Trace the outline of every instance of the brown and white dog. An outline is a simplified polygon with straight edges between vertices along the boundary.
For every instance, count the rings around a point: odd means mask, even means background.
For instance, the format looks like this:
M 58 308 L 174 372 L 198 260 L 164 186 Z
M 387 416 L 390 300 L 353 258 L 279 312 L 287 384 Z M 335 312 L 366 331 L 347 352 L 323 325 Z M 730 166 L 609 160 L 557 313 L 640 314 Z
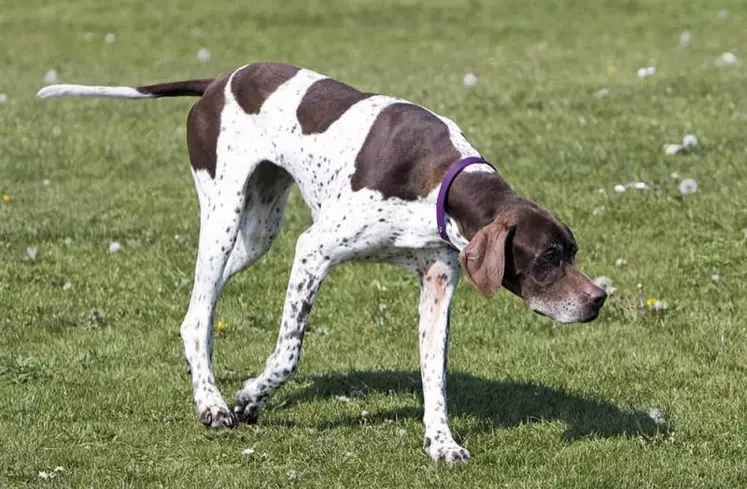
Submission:
M 450 303 L 461 271 L 482 295 L 493 296 L 501 285 L 524 300 L 532 310 L 560 322 L 584 322 L 596 319 L 607 295 L 573 265 L 577 247 L 569 228 L 540 206 L 517 195 L 490 164 L 473 164 L 455 177 L 446 195 L 446 241 L 439 236 L 436 220 L 436 198 L 447 170 L 462 158 L 479 155 L 454 122 L 413 103 L 397 98 L 363 92 L 310 70 L 279 63 L 255 63 L 214 79 L 185 81 L 133 88 L 71 85 L 47 86 L 38 93 L 39 97 L 84 96 L 135 99 L 177 96 L 199 96 L 187 119 L 187 144 L 200 206 L 199 249 L 190 304 L 180 330 L 191 373 L 195 407 L 204 425 L 233 427 L 237 420 L 254 423 L 271 395 L 296 372 L 309 315 L 317 291 L 332 267 L 348 260 L 363 259 L 388 262 L 416 272 L 420 278 L 419 331 L 426 450 L 434 460 L 448 464 L 469 459 L 469 453 L 455 442 L 448 426 L 445 393 L 447 345 Z M 276 348 L 266 361 L 264 372 L 242 384 L 232 412 L 219 392 L 211 367 L 213 311 L 222 289 L 231 276 L 258 260 L 271 246 L 279 230 L 290 187 L 295 182 L 311 212 L 314 224 L 298 237 Z

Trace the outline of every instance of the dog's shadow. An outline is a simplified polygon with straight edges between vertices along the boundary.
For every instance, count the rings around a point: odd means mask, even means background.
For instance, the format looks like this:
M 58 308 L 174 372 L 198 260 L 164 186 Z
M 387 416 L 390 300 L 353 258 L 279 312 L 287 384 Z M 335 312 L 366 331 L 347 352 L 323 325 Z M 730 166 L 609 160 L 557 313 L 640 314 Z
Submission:
M 653 437 L 669 432 L 673 428 L 664 421 L 632 407 L 622 406 L 535 384 L 506 380 L 498 381 L 481 378 L 465 373 L 458 372 L 447 375 L 448 414 L 468 417 L 478 422 L 470 425 L 481 431 L 489 431 L 495 428 L 509 428 L 532 422 L 563 421 L 566 427 L 564 437 L 570 440 L 586 437 Z M 287 395 L 274 409 L 288 409 L 295 405 L 338 396 L 365 396 L 372 393 L 416 395 L 422 400 L 419 372 L 409 371 L 355 371 L 346 373 L 336 373 L 308 376 L 301 379 L 304 387 Z M 367 422 L 383 422 L 387 419 L 421 419 L 422 408 L 409 406 L 370 413 Z M 348 416 L 324 422 L 322 428 L 356 425 L 362 420 L 359 416 Z

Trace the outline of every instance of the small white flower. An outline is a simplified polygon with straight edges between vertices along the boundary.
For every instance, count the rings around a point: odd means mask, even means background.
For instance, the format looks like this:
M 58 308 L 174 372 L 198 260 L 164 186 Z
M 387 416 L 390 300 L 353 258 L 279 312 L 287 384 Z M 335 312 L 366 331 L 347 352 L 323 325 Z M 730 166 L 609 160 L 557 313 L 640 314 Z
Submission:
M 379 306 L 380 313 L 381 312 L 387 311 L 386 310 L 388 306 L 384 303 L 380 303 Z
M 639 78 L 643 78 L 647 77 L 652 76 L 656 73 L 656 69 L 653 65 L 648 67 L 643 67 L 638 69 L 637 71 L 637 75 Z
M 682 142 L 682 146 L 685 148 L 693 148 L 697 146 L 698 142 L 698 141 L 697 137 L 693 134 L 688 134 L 686 135 L 685 135 Z
M 722 280 L 722 275 L 718 274 L 712 274 L 711 279 L 712 281 L 717 282 Z
M 72 238 L 68 237 L 66 239 L 65 237 L 64 244 L 67 246 L 71 246 L 73 242 Z
M 654 421 L 657 425 L 661 426 L 665 426 L 667 423 L 664 412 L 658 408 L 651 408 L 647 413 L 648 417 Z
M 735 65 L 738 61 L 738 60 L 737 56 L 730 52 L 724 52 L 720 57 L 718 63 L 724 66 L 728 66 Z
M 598 188 L 597 191 L 597 193 L 603 195 L 607 193 L 605 189 L 603 188 Z
M 118 252 L 121 248 L 121 246 L 119 242 L 111 242 L 108 249 L 109 253 L 113 254 Z
M 49 85 L 57 83 L 58 79 L 58 74 L 56 70 L 52 69 L 49 69 L 45 74 L 43 78 L 43 82 L 45 85 Z
M 677 144 L 665 144 L 664 146 L 664 150 L 666 155 L 673 155 L 679 153 L 683 148 L 681 145 Z
M 478 78 L 473 73 L 469 72 L 470 73 L 465 74 L 463 78 L 463 82 L 464 86 L 468 87 L 472 87 L 476 85 Z
M 593 214 L 594 216 L 598 216 L 604 213 L 605 209 L 605 206 L 599 206 L 593 210 Z
M 45 186 L 49 186 L 51 182 L 49 181 L 51 180 L 46 179 L 42 181 L 42 184 Z
M 205 63 L 209 61 L 211 57 L 211 54 L 209 50 L 205 48 L 200 48 L 197 53 L 197 60 L 202 63 Z
M 59 126 L 55 126 L 52 130 L 52 135 L 56 137 L 59 137 L 62 133 L 62 131 L 60 127 Z
M 347 396 L 343 396 L 342 395 L 338 396 L 335 396 L 335 399 L 339 402 L 345 403 L 349 403 L 350 401 L 350 400 Z
M 0 104 L 3 104 L 7 102 L 8 98 L 8 96 L 4 93 L 0 93 Z
M 675 172 L 672 172 L 670 175 L 671 178 L 679 181 L 680 177 L 679 173 Z
M 625 258 L 621 257 L 618 257 L 615 262 L 615 266 L 620 267 L 627 265 L 627 261 Z
M 248 448 L 242 451 L 242 455 L 246 456 L 250 456 L 254 454 L 255 452 L 255 450 L 251 448 Z
M 606 88 L 602 88 L 604 89 L 601 89 L 595 93 L 595 96 L 599 98 L 606 98 L 609 94 L 609 90 Z
M 599 287 L 603 289 L 610 295 L 613 293 L 609 290 L 617 290 L 613 287 L 613 283 L 611 278 L 606 276 L 601 276 L 594 279 L 593 278 L 593 282 Z
M 163 295 L 165 291 L 164 290 L 164 289 L 160 287 L 157 289 L 157 293 L 160 295 Z
M 63 291 L 68 291 L 72 289 L 72 283 L 70 282 L 66 282 L 63 286 Z
M 63 472 L 65 470 L 64 467 L 60 466 L 56 466 L 58 467 L 55 467 L 54 472 L 58 472 L 56 473 Z
M 365 410 L 363 410 L 362 412 L 361 410 L 360 416 L 364 418 L 368 416 L 369 414 L 369 412 Z
M 36 260 L 38 252 L 37 248 L 33 247 L 27 247 L 26 250 L 26 254 L 28 259 L 32 261 Z
M 686 195 L 692 194 L 698 191 L 698 187 L 697 183 L 694 179 L 688 178 L 682 180 L 679 185 L 679 190 L 681 194 Z
M 107 33 L 104 38 L 104 41 L 109 44 L 113 43 L 116 39 L 116 35 L 115 34 L 110 32 L 111 33 Z
M 679 42 L 681 46 L 686 46 L 690 45 L 692 41 L 692 37 L 693 37 L 691 32 L 686 30 L 681 33 L 679 38 Z
M 654 303 L 653 307 L 654 311 L 659 312 L 663 312 L 667 310 L 668 306 L 666 302 L 660 300 L 656 300 Z
M 618 184 L 614 186 L 614 191 L 618 193 L 623 193 L 626 191 L 626 187 L 624 185 Z
M 647 183 L 643 182 L 634 182 L 628 185 L 631 186 L 629 187 L 639 190 L 647 190 L 651 188 Z
M 48 480 L 53 478 L 57 475 L 56 474 L 44 471 L 39 471 L 38 473 L 38 477 L 43 480 Z

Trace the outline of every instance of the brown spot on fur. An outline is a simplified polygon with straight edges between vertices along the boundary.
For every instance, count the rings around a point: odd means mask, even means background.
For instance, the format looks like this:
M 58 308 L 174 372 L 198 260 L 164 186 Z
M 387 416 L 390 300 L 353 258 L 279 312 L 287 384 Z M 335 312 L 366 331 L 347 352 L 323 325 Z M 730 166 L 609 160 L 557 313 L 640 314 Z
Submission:
M 449 130 L 445 123 L 428 111 L 416 105 L 404 103 L 395 103 L 382 110 L 373 125 L 356 159 L 356 169 L 351 181 L 353 191 L 368 188 L 381 192 L 385 198 L 396 197 L 405 200 L 413 200 L 427 195 L 439 185 L 448 167 L 460 158 L 460 154 L 451 142 Z
M 215 79 L 206 89 L 204 94 L 192 108 L 189 113 L 187 121 L 187 143 L 191 164 L 195 171 L 206 170 L 214 180 L 216 172 L 216 149 L 220 128 L 220 121 L 221 111 L 224 105 L 224 89 L 229 75 L 224 75 Z
M 281 63 L 271 63 L 257 63 L 249 65 L 236 72 L 232 78 L 231 87 L 232 92 L 238 103 L 247 114 L 256 114 L 260 112 L 262 106 L 269 96 L 273 94 L 277 88 L 295 75 L 301 69 L 295 66 Z
M 348 85 L 332 79 L 328 78 L 314 82 L 308 89 L 297 109 L 297 117 L 302 129 L 302 133 L 306 135 L 325 132 L 331 124 L 340 118 L 352 105 L 373 95 L 372 93 L 364 93 Z

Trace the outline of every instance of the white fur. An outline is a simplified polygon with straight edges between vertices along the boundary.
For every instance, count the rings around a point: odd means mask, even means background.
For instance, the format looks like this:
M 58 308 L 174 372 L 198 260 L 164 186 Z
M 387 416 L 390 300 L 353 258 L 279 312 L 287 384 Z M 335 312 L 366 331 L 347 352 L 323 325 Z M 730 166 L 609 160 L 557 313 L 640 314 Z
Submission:
M 153 95 L 140 92 L 136 88 L 121 86 L 92 86 L 68 84 L 58 84 L 47 86 L 38 91 L 37 96 L 41 98 L 60 97 L 98 97 L 109 98 L 132 99 L 142 99 L 153 98 Z

